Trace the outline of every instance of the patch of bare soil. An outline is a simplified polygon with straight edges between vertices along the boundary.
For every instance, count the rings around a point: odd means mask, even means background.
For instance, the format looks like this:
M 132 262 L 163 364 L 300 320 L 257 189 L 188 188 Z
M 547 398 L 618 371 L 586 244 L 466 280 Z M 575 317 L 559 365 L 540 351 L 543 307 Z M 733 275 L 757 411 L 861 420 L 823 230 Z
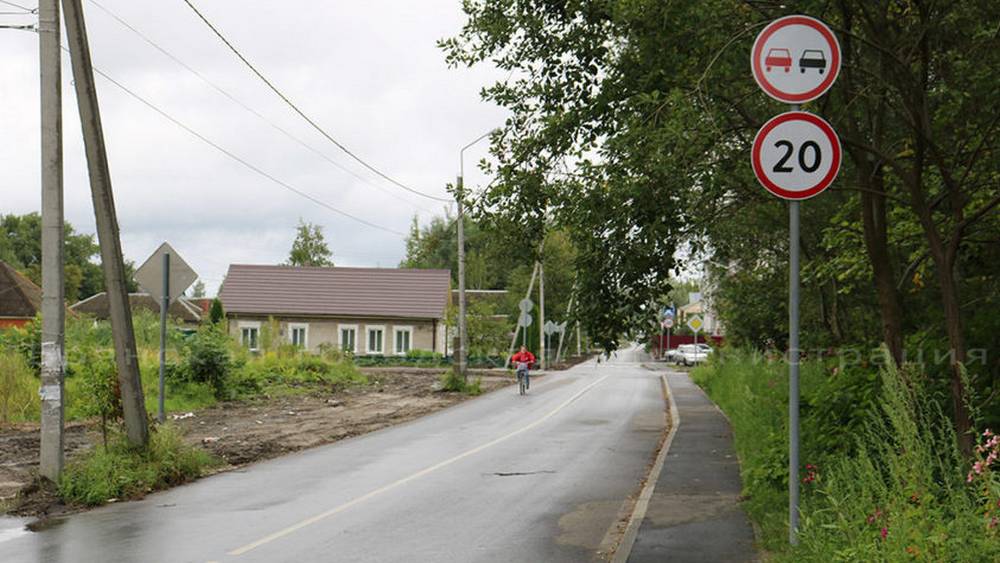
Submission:
M 188 443 L 199 445 L 225 462 L 221 471 L 406 422 L 470 398 L 464 394 L 439 392 L 440 369 L 383 369 L 364 370 L 371 381 L 368 385 L 333 392 L 318 389 L 307 394 L 224 403 L 191 413 L 172 413 L 169 417 L 183 432 Z M 37 478 L 39 447 L 39 432 L 37 423 L 0 429 L 0 514 L 5 511 L 21 516 L 49 516 L 74 510 L 61 504 L 51 484 L 47 486 Z M 67 425 L 66 438 L 67 460 L 86 451 L 101 440 L 99 431 L 87 422 Z M 503 372 L 477 374 L 484 393 L 512 383 L 511 377 Z

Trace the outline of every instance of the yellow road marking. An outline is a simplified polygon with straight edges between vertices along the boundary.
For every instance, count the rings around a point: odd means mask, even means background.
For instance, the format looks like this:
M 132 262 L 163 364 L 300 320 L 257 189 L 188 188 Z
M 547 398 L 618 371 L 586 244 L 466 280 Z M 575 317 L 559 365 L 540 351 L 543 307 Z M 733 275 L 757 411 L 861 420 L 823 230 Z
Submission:
M 230 556 L 239 556 L 268 543 L 272 542 L 341 512 L 372 498 L 477 453 L 527 431 L 541 424 L 562 410 L 588 391 L 612 375 L 608 374 L 587 386 L 537 420 L 519 429 L 424 469 L 407 477 L 398 480 L 350 501 L 276 532 L 265 537 L 229 552 Z

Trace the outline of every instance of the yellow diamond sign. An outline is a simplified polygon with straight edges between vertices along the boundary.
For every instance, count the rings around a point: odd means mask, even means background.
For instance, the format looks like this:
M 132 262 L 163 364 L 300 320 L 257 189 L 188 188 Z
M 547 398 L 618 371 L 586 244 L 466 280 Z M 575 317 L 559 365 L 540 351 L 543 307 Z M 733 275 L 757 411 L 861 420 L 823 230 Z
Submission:
M 687 325 L 694 333 L 700 332 L 704 324 L 700 316 L 694 315 L 687 321 Z

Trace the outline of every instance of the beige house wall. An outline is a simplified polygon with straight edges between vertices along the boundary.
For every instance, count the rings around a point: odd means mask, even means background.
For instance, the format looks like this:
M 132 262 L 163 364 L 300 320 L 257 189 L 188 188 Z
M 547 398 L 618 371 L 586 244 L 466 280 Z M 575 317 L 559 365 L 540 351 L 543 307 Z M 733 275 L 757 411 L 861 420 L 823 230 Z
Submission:
M 444 353 L 443 322 L 421 319 L 371 319 L 288 317 L 274 317 L 273 321 L 277 326 L 278 337 L 282 343 L 291 343 L 292 327 L 306 327 L 306 350 L 316 353 L 323 344 L 340 347 L 340 327 L 355 327 L 355 354 L 360 355 L 368 355 L 368 328 L 379 328 L 383 329 L 382 351 L 371 352 L 372 355 L 384 355 L 388 356 L 396 354 L 396 329 L 410 330 L 410 349 L 431 351 Z M 262 336 L 264 328 L 272 322 L 269 317 L 249 315 L 229 315 L 229 334 L 236 340 L 241 339 L 241 330 L 243 326 L 259 326 Z

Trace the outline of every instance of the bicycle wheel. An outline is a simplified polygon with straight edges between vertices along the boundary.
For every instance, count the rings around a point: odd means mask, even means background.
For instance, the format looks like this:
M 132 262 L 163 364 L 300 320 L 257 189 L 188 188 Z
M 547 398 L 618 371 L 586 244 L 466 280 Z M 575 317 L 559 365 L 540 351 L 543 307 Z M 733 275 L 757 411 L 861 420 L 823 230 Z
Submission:
M 525 378 L 523 374 L 519 374 L 518 376 L 519 384 L 519 394 L 521 395 L 525 395 L 526 391 L 526 385 Z

